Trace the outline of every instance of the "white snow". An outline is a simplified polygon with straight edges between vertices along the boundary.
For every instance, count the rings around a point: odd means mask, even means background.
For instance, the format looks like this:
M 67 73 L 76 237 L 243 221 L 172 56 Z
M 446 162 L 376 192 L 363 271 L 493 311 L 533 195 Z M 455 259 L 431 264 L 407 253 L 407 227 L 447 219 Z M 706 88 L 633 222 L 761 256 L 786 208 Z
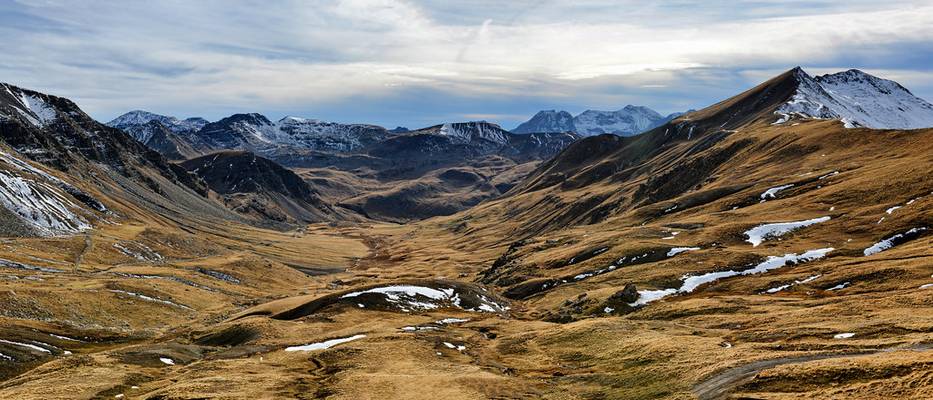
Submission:
M 49 349 L 45 348 L 32 344 L 13 341 L 2 339 L 0 339 L 0 343 L 4 343 L 10 345 L 18 346 L 43 353 L 51 354 L 52 353 Z
M 159 360 L 163 363 L 167 365 L 175 365 L 175 363 L 173 359 L 165 357 L 160 357 Z
M 912 235 L 927 230 L 926 226 L 925 227 L 913 228 L 903 233 L 894 235 L 881 241 L 876 243 L 870 247 L 865 249 L 862 253 L 866 256 L 870 256 L 894 247 L 894 242 L 908 235 Z
M 700 250 L 700 248 L 698 247 L 674 247 L 676 248 L 671 248 L 667 254 L 668 257 L 672 257 L 678 254 L 685 252 Z
M 865 127 L 880 129 L 915 129 L 933 126 L 933 105 L 915 96 L 896 82 L 875 77 L 857 70 L 851 70 L 834 74 L 812 77 L 801 70 L 796 70 L 795 75 L 799 83 L 797 91 L 789 101 L 778 108 L 774 113 L 780 116 L 779 123 L 787 122 L 789 114 L 821 119 L 840 119 L 846 128 Z
M 0 354 L 0 360 L 14 361 L 14 358 L 8 355 L 1 353 Z
M 629 105 L 619 110 L 613 111 L 607 111 L 587 110 L 573 118 L 573 125 L 577 133 L 584 136 L 589 136 L 610 133 L 625 136 L 629 136 L 637 134 L 660 125 L 667 121 L 666 117 L 646 107 Z
M 54 121 L 57 117 L 57 112 L 54 107 L 48 104 L 42 99 L 36 96 L 24 93 L 20 93 L 19 99 L 25 109 L 16 109 L 21 113 L 32 123 L 38 127 L 42 127 Z
M 827 289 L 829 291 L 834 291 L 843 289 L 849 286 L 850 284 L 851 283 L 847 281 Z
M 775 223 L 762 225 L 745 232 L 745 234 L 748 238 L 747 241 L 756 247 L 766 240 L 775 238 L 781 236 L 797 229 L 824 222 L 830 220 L 830 216 L 826 216 L 818 218 L 802 221 Z
M 791 287 L 796 285 L 808 283 L 822 276 L 822 274 L 818 274 L 809 277 L 802 280 L 795 280 L 794 282 L 769 289 L 764 292 L 770 294 L 776 293 L 787 289 Z
M 685 275 L 682 279 L 682 284 L 680 288 L 672 289 L 638 291 L 639 297 L 637 301 L 629 305 L 634 306 L 640 306 L 676 293 L 690 293 L 702 285 L 726 278 L 737 276 L 743 276 L 763 273 L 791 264 L 805 263 L 825 257 L 834 248 L 824 248 L 809 251 L 799 254 L 788 253 L 782 256 L 770 256 L 763 262 L 747 270 L 737 271 L 732 270 L 712 272 L 696 276 Z
M 439 127 L 437 134 L 447 136 L 462 141 L 470 141 L 474 139 L 484 139 L 495 143 L 504 144 L 508 142 L 507 136 L 507 132 L 497 125 L 483 121 L 474 121 L 476 122 L 453 123 L 445 123 Z
M 852 333 L 840 333 L 833 336 L 834 339 L 846 339 L 851 338 L 856 334 Z
M 322 342 L 314 343 L 306 345 L 288 347 L 284 350 L 287 352 L 304 351 L 310 351 L 323 350 L 341 344 L 367 337 L 365 335 L 361 334 L 343 338 L 333 339 Z
M 768 198 L 772 199 L 776 198 L 777 193 L 783 190 L 790 188 L 794 186 L 794 184 L 789 184 L 785 185 L 774 187 L 768 189 L 760 195 L 762 202 L 766 201 Z
M 664 237 L 663 236 L 662 240 L 670 240 L 675 238 L 680 232 L 675 231 L 671 231 L 673 232 L 670 232 L 670 236 Z
M 404 312 L 413 309 L 423 310 L 439 308 L 444 303 L 449 303 L 457 307 L 461 308 L 459 295 L 454 288 L 446 288 L 436 289 L 422 286 L 406 285 L 389 285 L 345 294 L 340 298 L 352 298 L 371 293 L 383 295 L 387 302 L 397 304 Z M 500 312 L 509 308 L 499 304 L 482 295 L 477 295 L 481 303 L 474 309 L 467 309 L 467 311 Z M 419 296 L 430 301 L 419 301 Z
M 85 220 L 71 210 L 81 208 L 68 199 L 60 189 L 47 183 L 25 178 L 6 171 L 0 171 L 0 204 L 15 214 L 22 220 L 44 235 L 70 234 L 79 232 L 92 228 Z
M 890 215 L 891 214 L 898 209 L 902 208 L 902 206 L 895 206 L 888 208 L 885 212 Z
M 121 242 L 119 243 L 114 243 L 113 246 L 126 256 L 142 261 L 149 261 L 158 262 L 163 260 L 163 257 L 158 253 L 147 246 L 140 243 L 132 242 Z
M 61 340 L 77 342 L 82 342 L 81 340 L 68 337 L 60 335 L 53 334 L 49 333 L 48 335 L 51 337 L 53 337 Z
M 833 171 L 831 172 L 826 174 L 819 177 L 818 179 L 821 180 L 834 176 L 839 174 L 839 172 L 837 171 Z
M 453 324 L 464 323 L 470 321 L 470 319 L 454 318 L 445 318 L 434 322 L 440 324 Z
M 466 348 L 465 346 L 461 345 L 455 345 L 449 342 L 443 342 L 444 346 L 445 346 L 451 349 L 455 349 L 461 352 L 465 350 Z
M 109 291 L 115 293 L 122 294 L 141 299 L 141 300 L 169 305 L 175 307 L 182 308 L 188 310 L 193 310 L 189 307 L 181 304 L 179 304 L 166 300 L 155 298 L 141 294 L 127 291 L 114 289 L 110 289 Z
M 924 289 L 933 288 L 933 284 L 924 284 L 919 287 L 919 289 Z
M 678 289 L 663 289 L 661 290 L 648 290 L 638 291 L 639 295 L 638 299 L 634 303 L 630 303 L 631 306 L 641 306 L 660 299 L 673 294 L 677 293 Z

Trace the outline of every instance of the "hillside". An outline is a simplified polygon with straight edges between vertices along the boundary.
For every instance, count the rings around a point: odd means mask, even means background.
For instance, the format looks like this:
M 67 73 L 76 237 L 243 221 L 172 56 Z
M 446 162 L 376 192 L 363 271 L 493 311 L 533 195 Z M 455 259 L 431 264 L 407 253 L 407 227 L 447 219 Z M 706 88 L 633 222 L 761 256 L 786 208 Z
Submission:
M 180 165 L 190 172 L 204 180 L 210 189 L 221 196 L 228 208 L 261 221 L 267 221 L 287 223 L 309 223 L 354 218 L 347 213 L 339 211 L 322 200 L 317 192 L 305 181 L 293 172 L 271 161 L 247 152 L 228 151 L 216 153 L 185 161 Z

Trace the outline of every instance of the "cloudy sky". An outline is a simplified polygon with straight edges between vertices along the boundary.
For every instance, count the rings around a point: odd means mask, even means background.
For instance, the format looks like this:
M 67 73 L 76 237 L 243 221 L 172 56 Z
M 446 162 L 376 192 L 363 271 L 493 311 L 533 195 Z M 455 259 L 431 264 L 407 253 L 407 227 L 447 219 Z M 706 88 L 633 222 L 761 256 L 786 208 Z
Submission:
M 898 81 L 920 96 L 933 101 L 933 3 L 929 1 L 714 0 L 628 1 L 582 0 L 573 1 L 325 0 L 293 1 L 0 1 L 0 81 L 71 98 L 97 119 L 105 121 L 134 108 L 181 117 L 201 116 L 214 120 L 236 112 L 261 112 L 273 119 L 293 115 L 343 122 L 362 122 L 416 128 L 446 121 L 486 119 L 510 129 L 540 109 L 565 109 L 575 114 L 586 109 L 617 109 L 627 104 L 647 105 L 663 113 L 703 107 L 799 64 L 812 74 L 855 68 Z

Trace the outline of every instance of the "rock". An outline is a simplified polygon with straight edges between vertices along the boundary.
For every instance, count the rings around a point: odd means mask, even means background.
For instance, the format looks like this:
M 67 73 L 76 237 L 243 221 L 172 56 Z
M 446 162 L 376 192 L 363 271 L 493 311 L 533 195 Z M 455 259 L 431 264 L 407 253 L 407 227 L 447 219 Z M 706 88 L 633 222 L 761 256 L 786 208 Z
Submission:
M 626 304 L 630 303 L 634 303 L 638 299 L 639 295 L 636 288 L 634 284 L 629 283 L 625 285 L 623 289 L 610 296 L 609 301 L 616 300 Z

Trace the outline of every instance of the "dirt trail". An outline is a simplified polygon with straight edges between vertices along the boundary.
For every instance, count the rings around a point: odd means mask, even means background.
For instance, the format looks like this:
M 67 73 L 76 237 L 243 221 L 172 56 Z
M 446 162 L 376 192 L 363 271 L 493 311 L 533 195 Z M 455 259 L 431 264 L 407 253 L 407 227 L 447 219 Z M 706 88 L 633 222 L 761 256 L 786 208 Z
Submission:
M 837 358 L 861 357 L 881 353 L 901 350 L 918 351 L 925 351 L 933 349 L 933 343 L 925 343 L 906 347 L 897 347 L 875 350 L 847 353 L 826 354 L 779 358 L 754 362 L 722 371 L 693 386 L 693 393 L 701 400 L 714 400 L 727 398 L 728 394 L 741 385 L 751 380 L 761 371 L 782 365 L 802 363 L 812 361 Z

